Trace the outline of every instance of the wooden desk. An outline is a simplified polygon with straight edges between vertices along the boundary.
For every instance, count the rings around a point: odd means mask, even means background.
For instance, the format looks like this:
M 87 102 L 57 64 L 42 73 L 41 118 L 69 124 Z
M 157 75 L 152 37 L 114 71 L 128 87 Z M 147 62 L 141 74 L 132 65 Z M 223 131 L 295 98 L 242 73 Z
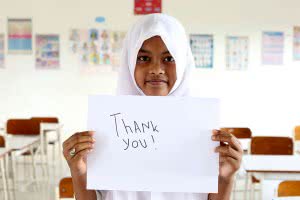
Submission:
M 259 178 L 263 184 L 263 180 L 300 180 L 300 155 L 284 155 L 283 156 L 279 155 L 247 155 L 243 156 L 242 166 L 247 173 L 250 178 L 255 173 L 255 177 Z

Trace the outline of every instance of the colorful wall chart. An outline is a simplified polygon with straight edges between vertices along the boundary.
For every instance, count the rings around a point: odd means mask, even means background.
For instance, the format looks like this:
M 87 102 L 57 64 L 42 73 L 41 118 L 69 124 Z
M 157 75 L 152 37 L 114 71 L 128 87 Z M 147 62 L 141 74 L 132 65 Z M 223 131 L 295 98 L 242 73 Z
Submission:
M 70 49 L 73 53 L 78 55 L 81 65 L 86 66 L 109 65 L 115 66 L 119 64 L 119 59 L 121 52 L 123 41 L 125 34 L 124 32 L 116 31 L 111 31 L 104 29 L 72 29 L 70 33 Z
M 283 63 L 284 40 L 284 33 L 282 32 L 263 32 L 262 39 L 262 64 L 265 65 L 282 65 Z
M 134 14 L 139 15 L 155 13 L 161 13 L 162 11 L 162 0 L 135 0 L 134 5 Z
M 213 48 L 214 50 L 213 41 L 213 35 L 205 35 L 195 34 L 191 34 L 190 37 L 190 44 L 192 52 L 194 57 L 195 63 L 196 68 L 212 68 L 213 66 Z
M 233 36 L 230 36 L 226 37 L 226 69 L 229 70 L 244 70 L 248 68 L 248 63 L 249 41 L 248 37 Z
M 36 35 L 36 68 L 41 69 L 49 69 L 58 68 L 60 64 L 59 57 L 60 57 L 59 48 L 59 36 L 57 35 L 52 35 L 48 34 L 50 35 Z
M 293 46 L 293 56 L 294 60 L 299 61 L 300 59 L 300 27 L 298 26 L 299 27 L 294 27 L 294 31 Z
M 8 53 L 25 54 L 31 54 L 32 52 L 32 23 L 31 19 L 8 19 Z
M 4 51 L 4 34 L 0 34 L 0 68 L 4 68 L 5 57 L 4 54 L 5 54 Z

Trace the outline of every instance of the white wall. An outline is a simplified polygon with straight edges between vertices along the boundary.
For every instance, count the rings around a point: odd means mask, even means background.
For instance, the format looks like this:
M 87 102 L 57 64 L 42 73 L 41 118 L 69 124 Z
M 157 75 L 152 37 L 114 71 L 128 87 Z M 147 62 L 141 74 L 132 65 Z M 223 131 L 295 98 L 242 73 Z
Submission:
M 298 90 L 300 69 L 299 62 L 292 62 L 292 25 L 300 25 L 299 1 L 295 0 L 282 1 L 278 0 L 259 0 L 245 1 L 231 0 L 227 1 L 211 0 L 163 0 L 163 11 L 178 18 L 184 25 L 189 33 L 213 33 L 215 40 L 215 65 L 213 70 L 196 70 L 193 76 L 192 87 L 200 97 L 218 97 L 222 99 L 221 116 L 221 126 L 248 126 L 253 129 L 255 135 L 291 135 L 293 127 L 300 122 L 300 97 Z M 20 17 L 31 17 L 33 21 L 33 33 L 55 33 L 60 34 L 61 53 L 61 68 L 57 70 L 34 70 L 34 55 L 6 55 L 6 68 L 0 71 L 0 120 L 13 117 L 26 117 L 42 115 L 58 116 L 65 125 L 64 138 L 76 131 L 84 130 L 86 126 L 87 94 L 114 94 L 117 76 L 115 72 L 106 72 L 91 74 L 82 73 L 77 61 L 68 49 L 68 32 L 70 28 L 87 28 L 103 26 L 112 29 L 126 31 L 137 18 L 133 13 L 133 0 L 13 0 L 0 0 L 0 32 L 6 32 L 6 21 L 7 17 L 15 18 Z M 250 65 L 247 71 L 239 72 L 225 71 L 225 36 L 232 34 L 250 36 Z M 261 33 L 264 30 L 284 31 L 286 35 L 285 46 L 285 66 L 261 66 L 260 61 Z M 105 16 L 107 20 L 106 24 L 100 25 L 94 22 L 95 16 Z

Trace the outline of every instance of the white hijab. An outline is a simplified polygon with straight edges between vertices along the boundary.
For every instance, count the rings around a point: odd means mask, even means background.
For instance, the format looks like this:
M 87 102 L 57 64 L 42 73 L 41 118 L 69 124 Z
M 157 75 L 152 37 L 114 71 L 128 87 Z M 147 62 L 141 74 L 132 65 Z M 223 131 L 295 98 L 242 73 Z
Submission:
M 177 79 L 169 94 L 171 96 L 187 96 L 189 93 L 189 89 L 188 82 L 190 71 L 194 66 L 194 60 L 184 28 L 176 19 L 165 14 L 150 14 L 142 17 L 136 22 L 128 32 L 125 38 L 123 48 L 121 59 L 121 65 L 119 73 L 119 78 L 117 88 L 117 95 L 145 95 L 137 85 L 134 76 L 137 55 L 144 41 L 155 36 L 160 36 L 171 54 L 175 60 L 176 66 Z

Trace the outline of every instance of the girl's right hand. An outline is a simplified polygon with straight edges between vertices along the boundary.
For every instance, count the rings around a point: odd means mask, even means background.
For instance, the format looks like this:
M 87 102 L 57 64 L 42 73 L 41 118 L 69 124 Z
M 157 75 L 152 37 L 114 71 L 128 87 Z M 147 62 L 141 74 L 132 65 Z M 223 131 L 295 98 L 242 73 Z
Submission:
M 83 132 L 79 132 L 74 134 L 64 141 L 63 146 L 63 153 L 66 160 L 68 164 L 72 174 L 78 176 L 86 175 L 87 170 L 86 161 L 87 154 L 92 151 L 94 146 L 95 140 L 93 137 L 94 132 L 92 131 L 87 131 Z M 73 150 L 73 155 L 72 153 Z

